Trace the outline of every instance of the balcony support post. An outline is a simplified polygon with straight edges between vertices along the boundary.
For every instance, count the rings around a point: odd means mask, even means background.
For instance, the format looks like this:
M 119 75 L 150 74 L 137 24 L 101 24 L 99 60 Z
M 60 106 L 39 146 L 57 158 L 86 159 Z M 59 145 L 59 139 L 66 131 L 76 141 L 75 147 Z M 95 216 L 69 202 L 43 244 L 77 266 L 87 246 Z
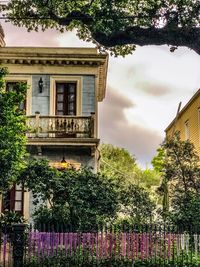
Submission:
M 94 138 L 96 135 L 96 126 L 95 113 L 93 112 L 91 112 L 91 130 L 90 128 L 91 132 L 91 138 Z
M 36 131 L 36 137 L 40 137 L 39 136 L 40 127 L 39 129 L 40 121 L 40 112 L 36 111 L 38 112 L 35 112 L 36 122 L 35 121 Z

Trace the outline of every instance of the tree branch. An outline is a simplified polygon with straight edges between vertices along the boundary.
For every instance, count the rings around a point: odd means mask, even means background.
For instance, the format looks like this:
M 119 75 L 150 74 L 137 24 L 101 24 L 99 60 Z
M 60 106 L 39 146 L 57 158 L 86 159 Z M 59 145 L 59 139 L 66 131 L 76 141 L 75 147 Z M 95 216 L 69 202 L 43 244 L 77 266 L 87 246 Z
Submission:
M 177 27 L 172 29 L 171 27 L 157 28 L 151 27 L 153 28 L 143 28 L 136 26 L 132 26 L 134 27 L 129 27 L 125 30 L 112 33 L 109 35 L 107 35 L 103 32 L 99 31 L 92 33 L 92 37 L 98 42 L 102 45 L 108 47 L 112 47 L 118 45 L 122 45 L 133 44 L 142 46 L 149 45 L 162 45 L 181 46 L 185 46 L 193 50 L 200 55 L 200 28 L 181 28 Z

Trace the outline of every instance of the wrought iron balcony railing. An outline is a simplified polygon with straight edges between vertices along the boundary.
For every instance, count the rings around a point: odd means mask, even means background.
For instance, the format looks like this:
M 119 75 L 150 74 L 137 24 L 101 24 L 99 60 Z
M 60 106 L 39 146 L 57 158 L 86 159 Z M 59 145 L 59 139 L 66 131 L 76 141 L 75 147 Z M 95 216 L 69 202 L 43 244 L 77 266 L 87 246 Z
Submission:
M 27 137 L 30 138 L 94 138 L 94 113 L 89 116 L 41 116 L 38 114 L 31 116 L 27 116 L 27 120 L 28 128 Z

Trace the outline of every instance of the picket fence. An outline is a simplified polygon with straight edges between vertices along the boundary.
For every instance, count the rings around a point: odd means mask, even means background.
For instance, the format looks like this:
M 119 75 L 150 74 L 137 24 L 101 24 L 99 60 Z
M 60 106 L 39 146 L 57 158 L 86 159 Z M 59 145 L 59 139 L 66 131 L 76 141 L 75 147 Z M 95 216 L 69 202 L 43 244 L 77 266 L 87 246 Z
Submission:
M 16 235 L 13 233 L 1 233 L 0 252 L 0 267 L 11 267 L 16 266 L 13 260 L 15 255 L 15 249 L 19 250 L 21 245 L 22 253 L 18 253 L 19 257 L 23 257 L 20 264 L 30 262 L 34 259 L 39 264 L 45 257 L 49 258 L 56 257 L 74 257 L 80 255 L 84 258 L 85 261 L 93 259 L 100 261 L 104 259 L 128 259 L 134 262 L 135 261 L 139 260 L 143 261 L 148 260 L 155 262 L 162 260 L 166 262 L 176 261 L 178 258 L 191 262 L 200 257 L 200 234 L 198 233 L 185 231 L 179 232 L 175 231 L 171 232 L 159 228 L 155 230 L 144 231 L 144 229 L 137 231 L 115 231 L 102 229 L 101 231 L 93 232 L 57 232 L 53 231 L 49 232 L 43 232 L 30 228 L 24 232 L 22 231 Z M 19 236 L 24 240 L 15 247 L 15 241 L 20 240 Z

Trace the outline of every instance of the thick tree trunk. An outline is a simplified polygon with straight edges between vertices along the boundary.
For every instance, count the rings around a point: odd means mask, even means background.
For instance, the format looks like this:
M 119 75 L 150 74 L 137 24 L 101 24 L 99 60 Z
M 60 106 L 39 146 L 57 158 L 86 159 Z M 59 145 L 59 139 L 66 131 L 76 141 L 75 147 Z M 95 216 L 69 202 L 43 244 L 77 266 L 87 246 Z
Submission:
M 102 32 L 96 32 L 92 34 L 93 38 L 102 45 L 108 47 L 112 47 L 117 45 L 121 45 L 132 44 L 143 46 L 150 45 L 161 45 L 180 46 L 184 46 L 189 48 L 195 51 L 196 53 L 200 54 L 200 28 L 172 28 L 168 27 L 160 28 L 148 28 L 134 27 L 130 27 L 126 29 L 127 30 L 111 33 L 113 34 L 107 35 Z

